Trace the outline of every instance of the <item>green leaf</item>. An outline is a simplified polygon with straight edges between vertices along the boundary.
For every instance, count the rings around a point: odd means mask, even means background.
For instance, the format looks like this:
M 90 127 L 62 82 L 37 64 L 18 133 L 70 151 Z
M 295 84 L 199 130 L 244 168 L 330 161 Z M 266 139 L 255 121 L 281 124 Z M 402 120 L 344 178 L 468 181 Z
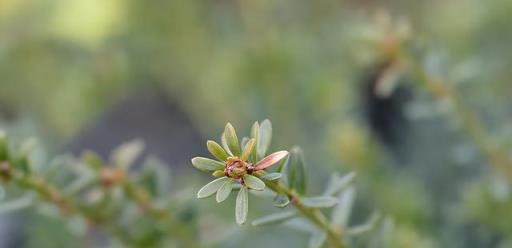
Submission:
M 215 177 L 220 177 L 225 176 L 226 173 L 222 170 L 217 170 L 215 171 L 211 174 Z
M 244 177 L 244 182 L 246 186 L 252 189 L 257 190 L 262 190 L 265 188 L 265 184 L 262 180 L 257 177 L 247 174 Z
M 217 192 L 216 197 L 216 201 L 219 203 L 227 199 L 229 196 L 233 188 L 234 180 L 231 178 L 228 179 L 228 180 L 224 182 L 224 183 L 219 189 Z
M 255 149 L 253 149 L 253 151 L 251 155 L 252 162 L 255 164 L 259 159 L 257 153 L 257 148 L 259 141 L 259 128 L 260 130 L 259 123 L 257 122 L 255 122 L 251 128 L 251 138 L 255 139 Z
M 280 179 L 282 176 L 282 174 L 281 173 L 273 172 L 275 173 L 271 173 L 263 175 L 261 178 L 268 181 L 272 181 Z
M 140 140 L 135 140 L 125 143 L 121 144 L 120 146 L 113 151 L 110 157 L 111 162 L 116 166 L 124 169 L 128 169 L 142 153 L 144 149 L 144 143 Z
M 326 240 L 327 236 L 326 232 L 320 230 L 313 232 L 310 238 L 308 247 L 311 248 L 318 248 L 322 247 Z
M 259 138 L 257 144 L 257 155 L 259 159 L 263 158 L 266 154 L 271 142 L 272 136 L 272 126 L 271 122 L 267 119 L 263 121 L 259 127 Z
M 306 183 L 305 166 L 303 153 L 301 148 L 297 147 L 293 147 L 290 152 L 290 159 L 288 165 L 288 181 L 289 187 L 295 190 L 298 194 L 304 195 L 306 191 Z
M 225 127 L 225 132 L 224 130 L 225 138 L 226 142 L 229 149 L 235 156 L 240 156 L 240 146 L 238 138 L 235 130 L 233 126 L 229 123 L 227 123 Z
M 199 198 L 205 198 L 210 196 L 216 193 L 219 189 L 228 179 L 227 177 L 223 177 L 214 180 L 207 184 L 198 191 L 197 196 Z
M 328 195 L 332 196 L 337 194 L 343 190 L 345 188 L 353 181 L 356 176 L 356 172 L 351 172 L 343 176 L 340 176 L 339 173 L 334 173 L 331 177 L 330 181 L 327 188 L 326 189 L 324 195 Z
M 297 216 L 297 212 L 295 210 L 291 210 L 293 211 L 290 211 L 275 213 L 259 218 L 253 221 L 252 224 L 254 226 L 266 225 L 271 224 L 277 224 L 291 219 Z
M 355 197 L 355 192 L 354 188 L 351 187 L 349 188 L 339 194 L 338 198 L 339 202 L 335 209 L 333 211 L 331 221 L 334 225 L 338 225 L 342 227 L 346 227 L 348 224 Z
M 104 162 L 99 156 L 99 155 L 92 151 L 90 151 L 86 150 L 82 155 L 82 159 L 86 164 L 90 168 L 96 171 L 100 169 L 104 166 L 105 163 Z
M 0 202 L 0 214 L 10 213 L 11 212 L 27 208 L 33 205 L 34 197 L 30 194 L 26 194 L 20 198 L 13 200 Z
M 228 157 L 228 155 L 224 149 L 217 143 L 215 141 L 209 140 L 207 142 L 207 146 L 208 150 L 213 156 L 222 161 L 226 161 Z
M 277 194 L 273 201 L 274 206 L 281 208 L 287 207 L 290 202 L 290 201 L 287 195 L 283 194 Z
M 218 161 L 213 160 L 208 158 L 198 157 L 196 157 L 191 160 L 193 166 L 200 170 L 205 171 L 210 171 L 223 170 L 224 168 L 224 164 Z
M 225 133 L 223 132 L 221 136 L 221 142 L 222 146 L 226 152 L 229 156 L 234 156 L 233 153 L 230 149 L 227 142 Z
M 241 225 L 245 223 L 246 221 L 248 210 L 248 191 L 247 187 L 241 187 L 241 188 L 237 196 L 236 203 L 236 208 L 235 215 L 237 224 Z
M 366 222 L 366 223 L 353 227 L 347 229 L 347 234 L 351 236 L 363 234 L 373 230 L 377 225 L 381 218 L 381 214 L 378 212 L 374 212 L 369 218 Z
M 244 147 L 243 152 L 240 158 L 242 161 L 246 161 L 250 158 L 249 157 L 254 149 L 256 142 L 254 138 L 250 139 Z
M 143 163 L 144 167 L 140 176 L 140 184 L 146 188 L 148 192 L 152 194 L 155 197 L 161 197 L 166 196 L 170 193 L 171 187 L 171 174 L 170 167 L 162 161 L 156 157 L 151 155 Z
M 334 206 L 338 203 L 338 199 L 334 197 L 326 196 L 320 196 L 318 197 L 311 197 L 303 198 L 302 204 L 303 203 L 306 207 L 315 208 L 329 208 Z

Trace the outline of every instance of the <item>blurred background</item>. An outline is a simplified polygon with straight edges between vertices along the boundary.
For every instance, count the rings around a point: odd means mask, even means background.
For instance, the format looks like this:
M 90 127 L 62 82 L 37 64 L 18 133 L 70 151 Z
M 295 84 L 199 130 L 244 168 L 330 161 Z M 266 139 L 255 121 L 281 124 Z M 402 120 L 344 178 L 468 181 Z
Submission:
M 274 126 L 273 149 L 286 149 L 299 144 L 305 151 L 312 195 L 322 191 L 325 180 L 333 171 L 358 173 L 356 209 L 350 222 L 359 223 L 372 211 L 379 210 L 385 217 L 384 224 L 393 229 L 386 244 L 360 244 L 365 247 L 512 247 L 512 180 L 495 168 L 502 164 L 511 166 L 512 122 L 512 57 L 511 0 L 433 0 L 429 1 L 319 0 L 315 1 L 293 0 L 213 0 L 209 1 L 167 0 L 147 1 L 125 0 L 43 0 L 34 1 L 0 0 L 0 127 L 21 137 L 36 136 L 43 145 L 46 158 L 63 153 L 78 154 L 89 148 L 105 157 L 121 143 L 137 138 L 144 140 L 147 153 L 155 155 L 171 167 L 174 193 L 193 204 L 199 218 L 199 235 L 206 247 L 303 247 L 306 239 L 294 230 L 283 227 L 258 228 L 234 226 L 232 207 L 222 207 L 209 200 L 195 201 L 192 196 L 207 181 L 190 168 L 189 159 L 197 155 L 206 156 L 205 139 L 218 139 L 225 123 L 229 121 L 245 134 L 254 121 L 269 118 Z M 1 247 L 75 247 L 80 236 L 63 230 L 59 221 L 35 214 L 2 216 Z M 271 204 L 252 201 L 250 219 L 272 210 Z M 96 247 L 85 242 L 83 247 Z

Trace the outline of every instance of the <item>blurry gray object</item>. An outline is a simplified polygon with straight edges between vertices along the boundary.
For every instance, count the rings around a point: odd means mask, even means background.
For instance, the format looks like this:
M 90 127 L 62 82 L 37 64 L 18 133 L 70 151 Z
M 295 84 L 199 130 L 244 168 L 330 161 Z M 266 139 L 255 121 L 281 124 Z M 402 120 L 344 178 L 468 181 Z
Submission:
M 138 90 L 116 102 L 111 108 L 104 112 L 102 116 L 91 125 L 85 128 L 71 143 L 69 148 L 72 153 L 78 155 L 85 150 L 91 150 L 96 152 L 104 158 L 108 158 L 109 153 L 122 143 L 135 139 L 141 139 L 145 144 L 145 152 L 156 156 L 162 161 L 175 167 L 183 167 L 189 163 L 189 159 L 202 150 L 202 138 L 187 115 L 160 89 L 149 87 Z

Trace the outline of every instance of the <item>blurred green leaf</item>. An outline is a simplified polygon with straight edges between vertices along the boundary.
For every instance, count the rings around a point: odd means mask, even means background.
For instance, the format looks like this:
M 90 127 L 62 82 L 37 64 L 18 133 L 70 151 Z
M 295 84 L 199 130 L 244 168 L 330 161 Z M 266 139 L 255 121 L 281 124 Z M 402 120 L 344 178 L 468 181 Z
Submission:
M 288 181 L 289 187 L 295 190 L 298 194 L 304 195 L 306 191 L 306 186 L 307 186 L 306 182 L 305 167 L 304 158 L 302 150 L 298 147 L 293 147 L 290 152 L 290 158 L 289 162 L 287 166 Z
M 143 152 L 145 146 L 143 140 L 132 140 L 134 141 L 127 142 L 122 144 L 111 153 L 110 161 L 116 166 L 123 169 L 128 170 L 135 161 Z
M 324 195 L 331 196 L 332 196 L 337 194 L 349 185 L 350 185 L 356 176 L 356 172 L 351 172 L 344 175 L 345 176 L 340 176 L 339 173 L 335 173 L 332 175 L 328 185 L 325 191 Z
M 294 210 L 290 211 L 288 211 L 275 213 L 265 216 L 261 217 L 257 219 L 252 222 L 252 225 L 255 226 L 265 225 L 282 223 L 283 222 L 291 219 L 297 216 L 297 212 Z
M 318 248 L 322 247 L 326 240 L 327 236 L 326 232 L 319 230 L 314 232 L 313 232 L 310 238 L 308 246 L 310 248 Z
M 331 223 L 342 227 L 346 227 L 348 224 L 355 197 L 355 190 L 351 187 L 345 190 L 339 194 L 338 199 L 339 201 L 336 207 L 333 211 L 331 219 Z
M 0 202 L 0 214 L 4 214 L 24 209 L 29 207 L 32 206 L 34 200 L 32 194 L 25 194 L 25 195 L 17 199 L 6 201 L 4 201 Z
M 334 206 L 338 203 L 338 199 L 334 197 L 326 196 L 321 196 L 317 197 L 309 197 L 303 198 L 302 202 L 306 207 L 315 208 L 329 208 Z
M 269 173 L 262 176 L 261 179 L 267 180 L 268 181 L 272 181 L 280 179 L 282 176 L 282 174 L 280 173 L 275 172 L 273 173 Z

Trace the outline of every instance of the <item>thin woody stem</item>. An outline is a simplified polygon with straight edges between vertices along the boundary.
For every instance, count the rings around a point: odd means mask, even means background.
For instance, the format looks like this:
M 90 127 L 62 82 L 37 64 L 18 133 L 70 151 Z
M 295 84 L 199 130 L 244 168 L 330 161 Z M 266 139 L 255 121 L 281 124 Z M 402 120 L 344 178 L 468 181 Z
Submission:
M 335 228 L 330 224 L 328 220 L 325 216 L 320 210 L 307 207 L 302 202 L 302 197 L 292 190 L 286 186 L 279 182 L 266 182 L 266 184 L 270 189 L 276 193 L 281 194 L 285 194 L 290 198 L 292 203 L 297 210 L 306 218 L 319 228 L 326 232 L 329 242 L 333 247 L 338 248 L 347 248 L 343 240 L 343 230 L 340 228 Z

